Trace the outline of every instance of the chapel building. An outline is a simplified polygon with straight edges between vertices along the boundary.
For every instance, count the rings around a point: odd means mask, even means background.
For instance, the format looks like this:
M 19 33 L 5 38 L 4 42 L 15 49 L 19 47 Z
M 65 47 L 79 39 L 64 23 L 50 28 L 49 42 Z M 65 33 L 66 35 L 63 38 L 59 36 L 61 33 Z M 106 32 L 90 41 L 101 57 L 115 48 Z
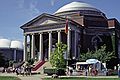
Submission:
M 50 59 L 51 52 L 54 50 L 55 46 L 55 44 L 61 42 L 65 44 L 67 44 L 67 53 L 65 53 L 71 57 L 68 58 L 79 60 L 80 58 L 80 54 L 83 53 L 87 52 L 89 50 L 95 50 L 101 48 L 99 47 L 105 44 L 107 48 L 107 51 L 111 51 L 115 50 L 115 52 L 117 59 L 112 61 L 113 62 L 108 64 L 113 66 L 119 63 L 120 59 L 120 39 L 119 41 L 120 35 L 120 23 L 114 18 L 110 19 L 106 17 L 106 16 L 103 12 L 89 4 L 82 2 L 72 2 L 68 4 L 67 4 L 59 9 L 54 13 L 52 14 L 44 13 L 25 24 L 21 26 L 22 31 L 23 29 L 24 39 L 24 61 L 28 59 L 28 58 L 33 58 L 39 60 L 37 61 L 45 60 L 49 61 Z M 66 34 L 65 32 L 66 28 L 65 25 L 68 24 L 68 30 Z M 29 49 L 28 46 L 28 41 L 29 43 Z M 68 21 L 66 24 L 66 20 L 68 20 Z

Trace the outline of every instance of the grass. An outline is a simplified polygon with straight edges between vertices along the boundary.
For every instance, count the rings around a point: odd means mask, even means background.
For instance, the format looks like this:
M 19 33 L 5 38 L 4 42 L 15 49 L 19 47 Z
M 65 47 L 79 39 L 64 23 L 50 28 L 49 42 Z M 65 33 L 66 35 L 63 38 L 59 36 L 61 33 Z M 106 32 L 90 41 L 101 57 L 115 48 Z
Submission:
M 17 77 L 7 76 L 6 76 L 0 76 L 0 80 L 22 80 L 18 78 Z
M 42 80 L 120 80 L 120 78 L 91 78 L 79 77 L 64 77 L 60 78 L 55 78 L 57 79 L 49 78 L 45 78 Z

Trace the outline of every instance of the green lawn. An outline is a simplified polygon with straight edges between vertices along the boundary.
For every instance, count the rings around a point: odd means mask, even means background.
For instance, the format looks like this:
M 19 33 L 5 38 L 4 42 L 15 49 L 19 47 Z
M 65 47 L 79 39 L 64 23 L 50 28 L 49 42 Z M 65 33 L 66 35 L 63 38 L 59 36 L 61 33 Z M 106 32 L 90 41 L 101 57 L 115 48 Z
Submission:
M 75 77 L 65 77 L 63 78 L 54 79 L 52 78 L 45 78 L 42 80 L 120 80 L 120 78 L 83 78 L 79 77 L 81 78 Z
M 5 76 L 0 76 L 0 80 L 22 80 L 16 77 L 6 76 Z

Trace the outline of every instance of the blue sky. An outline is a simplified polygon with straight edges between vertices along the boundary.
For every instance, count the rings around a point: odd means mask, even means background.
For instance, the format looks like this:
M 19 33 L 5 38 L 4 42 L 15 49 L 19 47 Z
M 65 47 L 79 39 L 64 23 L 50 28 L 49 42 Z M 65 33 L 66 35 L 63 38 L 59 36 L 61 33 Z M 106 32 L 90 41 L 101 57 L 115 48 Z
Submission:
M 82 1 L 90 4 L 94 6 L 98 9 L 99 9 L 105 13 L 108 18 L 117 18 L 119 22 L 120 20 L 120 0 L 0 0 L 0 38 L 6 38 L 12 40 L 18 40 L 22 41 L 23 39 L 23 34 L 21 28 L 20 30 L 20 26 L 34 18 L 39 15 L 43 13 L 48 13 L 52 14 L 53 13 L 57 10 L 64 5 L 73 1 Z

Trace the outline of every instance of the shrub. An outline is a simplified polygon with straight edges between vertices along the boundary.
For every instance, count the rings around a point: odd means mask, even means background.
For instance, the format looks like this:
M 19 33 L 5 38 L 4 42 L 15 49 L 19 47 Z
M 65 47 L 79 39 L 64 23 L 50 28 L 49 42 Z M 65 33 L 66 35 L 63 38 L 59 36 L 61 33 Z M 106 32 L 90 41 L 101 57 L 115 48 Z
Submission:
M 55 69 L 57 68 L 45 68 L 44 71 L 45 74 L 51 75 L 55 74 L 60 75 L 65 75 L 65 69 L 63 68 Z

